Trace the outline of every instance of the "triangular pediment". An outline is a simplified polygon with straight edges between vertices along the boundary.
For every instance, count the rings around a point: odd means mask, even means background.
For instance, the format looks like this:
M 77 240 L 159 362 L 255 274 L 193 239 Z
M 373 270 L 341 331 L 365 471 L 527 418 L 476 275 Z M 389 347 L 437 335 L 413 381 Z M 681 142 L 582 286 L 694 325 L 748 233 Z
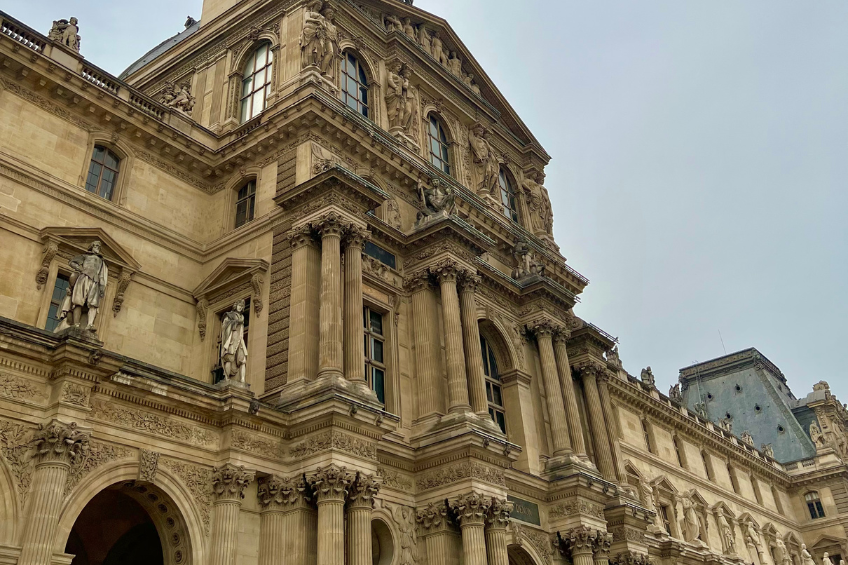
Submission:
M 142 267 L 132 256 L 129 252 L 118 243 L 104 230 L 98 227 L 89 228 L 71 227 L 46 227 L 41 230 L 40 234 L 44 242 L 53 241 L 64 247 L 72 253 L 85 253 L 92 242 L 98 239 L 101 243 L 101 252 L 106 262 L 123 268 L 131 272 L 139 271 Z
M 739 522 L 743 524 L 752 523 L 755 528 L 759 529 L 759 524 L 753 517 L 750 513 L 746 512 L 739 516 Z
M 827 535 L 823 535 L 817 539 L 817 540 L 811 547 L 812 549 L 823 550 L 837 546 L 841 547 L 845 540 L 832 536 Z
M 661 476 L 650 482 L 652 487 L 657 490 L 669 492 L 675 496 L 678 494 L 678 490 L 674 486 L 665 476 Z
M 709 509 L 713 512 L 718 512 L 722 514 L 726 517 L 735 518 L 735 514 L 731 508 L 723 501 L 719 501 Z
M 198 300 L 226 291 L 229 287 L 237 285 L 252 278 L 254 274 L 267 272 L 269 265 L 267 261 L 260 259 L 250 259 L 226 258 L 207 276 L 193 292 L 194 297 Z

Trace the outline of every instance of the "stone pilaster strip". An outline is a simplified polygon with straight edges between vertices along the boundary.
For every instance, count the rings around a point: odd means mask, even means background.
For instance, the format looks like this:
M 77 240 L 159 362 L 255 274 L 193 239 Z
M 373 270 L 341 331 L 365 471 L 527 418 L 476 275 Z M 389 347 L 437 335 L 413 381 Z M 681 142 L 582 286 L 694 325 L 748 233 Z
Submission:
M 483 417 L 488 418 L 488 404 L 486 394 L 484 369 L 483 368 L 477 313 L 476 290 L 481 278 L 477 275 L 465 272 L 459 279 L 461 317 L 466 365 L 467 383 L 472 411 Z
M 564 406 L 559 375 L 554 352 L 552 339 L 558 327 L 548 321 L 542 320 L 528 325 L 528 329 L 535 334 L 540 356 L 547 405 L 553 445 L 553 458 L 564 457 L 571 454 L 572 450 L 567 419 L 563 407 Z
M 613 463 L 619 483 L 623 485 L 627 485 L 627 479 L 624 467 L 624 461 L 621 451 L 619 434 L 611 401 L 608 381 L 609 377 L 609 373 L 603 372 L 598 376 L 598 390 L 607 432 L 609 439 Z
M 431 273 L 438 279 L 441 290 L 448 383 L 449 412 L 466 412 L 470 410 L 464 348 L 460 308 L 457 290 L 457 279 L 459 275 L 459 270 L 455 262 L 449 260 L 445 260 L 430 268 Z
M 583 429 L 571 374 L 566 345 L 566 341 L 571 332 L 566 328 L 560 328 L 553 336 L 555 356 L 564 400 L 566 418 L 573 451 L 578 457 L 587 458 L 587 453 L 583 433 Z

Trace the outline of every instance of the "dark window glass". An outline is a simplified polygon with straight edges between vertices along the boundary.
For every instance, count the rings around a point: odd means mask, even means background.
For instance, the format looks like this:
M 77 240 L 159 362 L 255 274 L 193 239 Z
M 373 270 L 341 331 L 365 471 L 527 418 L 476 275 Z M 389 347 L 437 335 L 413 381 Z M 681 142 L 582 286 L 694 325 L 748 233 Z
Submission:
M 668 535 L 671 535 L 671 521 L 669 516 L 670 512 L 668 505 L 660 505 L 660 509 L 661 517 L 663 524 L 665 530 Z
M 243 68 L 243 74 L 241 98 L 240 123 L 243 123 L 260 114 L 265 109 L 268 95 L 271 89 L 273 61 L 273 54 L 270 45 L 266 43 L 257 48 L 246 62 Z
M 99 145 L 96 145 L 93 152 L 89 170 L 86 181 L 86 190 L 111 201 L 118 176 L 120 159 L 109 149 Z
M 499 184 L 501 196 L 501 202 L 503 209 L 503 214 L 508 218 L 516 222 L 518 221 L 518 217 L 515 193 L 514 189 L 510 181 L 502 167 L 499 173 Z
M 489 413 L 502 432 L 506 433 L 505 416 L 502 394 L 502 387 L 493 350 L 485 338 L 481 334 L 480 339 L 485 381 L 486 393 Z
M 805 500 L 807 504 L 810 515 L 812 520 L 823 518 L 826 516 L 819 496 L 817 492 L 812 492 L 805 495 Z
M 366 241 L 365 246 L 365 254 L 376 259 L 392 268 L 396 268 L 396 259 L 395 255 L 369 241 Z
M 368 100 L 368 83 L 365 71 L 359 60 L 353 54 L 348 52 L 343 56 L 341 64 L 342 72 L 341 84 L 342 88 L 342 98 L 344 103 L 351 108 L 360 113 L 365 117 L 369 117 Z
M 212 370 L 213 384 L 216 384 L 224 379 L 223 367 L 221 365 L 221 340 L 222 336 L 219 330 L 215 349 L 216 355 Z M 245 345 L 249 345 L 250 309 L 251 299 L 246 297 L 244 310 L 242 314 L 244 318 L 244 339 Z M 224 315 L 231 309 L 229 308 L 223 312 L 219 313 L 219 321 L 223 320 Z
M 237 195 L 236 210 L 235 227 L 237 228 L 254 219 L 254 215 L 256 186 L 256 181 L 252 180 L 245 185 L 239 190 Z
M 45 328 L 48 331 L 54 331 L 60 322 L 59 317 L 61 310 L 62 303 L 70 287 L 69 278 L 62 273 L 58 273 L 55 283 L 48 312 L 48 316 Z
M 364 306 L 363 311 L 363 318 L 365 334 L 364 342 L 365 350 L 365 362 L 364 366 L 366 379 L 380 402 L 385 404 L 385 376 L 386 372 L 385 355 L 385 339 L 383 325 L 383 315 Z
M 446 174 L 450 175 L 451 171 L 449 155 L 449 146 L 445 132 L 441 124 L 436 116 L 432 115 L 430 117 L 428 132 L 428 137 L 430 160 L 432 164 Z
M 642 424 L 644 439 L 646 447 L 649 452 L 653 452 L 653 448 L 651 442 L 649 430 L 646 422 L 642 419 Z
M 706 453 L 702 452 L 701 454 L 706 474 L 708 479 L 712 481 L 713 477 L 710 464 Z

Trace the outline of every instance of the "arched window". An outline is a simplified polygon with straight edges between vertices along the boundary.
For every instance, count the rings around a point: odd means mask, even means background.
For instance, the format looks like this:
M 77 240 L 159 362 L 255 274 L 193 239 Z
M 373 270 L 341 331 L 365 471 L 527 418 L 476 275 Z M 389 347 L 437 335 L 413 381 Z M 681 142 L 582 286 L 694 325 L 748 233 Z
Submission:
M 254 219 L 256 192 L 256 181 L 254 178 L 242 186 L 238 191 L 236 199 L 235 229 L 253 220 Z
M 506 434 L 505 416 L 502 392 L 502 387 L 496 362 L 493 350 L 486 339 L 481 334 L 480 338 L 482 354 L 489 414 L 501 430 Z
M 266 108 L 266 102 L 271 90 L 273 57 L 273 53 L 268 43 L 264 43 L 253 52 L 247 60 L 243 68 L 243 78 L 242 82 L 240 122 L 244 123 L 261 113 Z
M 518 223 L 518 216 L 515 192 L 514 188 L 502 166 L 499 173 L 499 184 L 504 215 L 508 218 Z
M 818 492 L 813 491 L 805 494 L 805 500 L 812 520 L 823 518 L 826 516 Z
M 449 152 L 449 145 L 445 131 L 440 121 L 435 115 L 431 114 L 429 119 L 428 138 L 429 155 L 431 164 L 446 174 L 451 175 L 451 170 Z
M 113 193 L 116 186 L 119 172 L 120 158 L 111 150 L 101 145 L 95 145 L 90 164 L 85 187 L 89 191 L 108 200 L 112 199 Z
M 365 117 L 369 117 L 368 94 L 368 82 L 364 66 L 354 54 L 348 51 L 344 53 L 341 64 L 341 80 L 342 100 L 346 105 L 360 113 Z

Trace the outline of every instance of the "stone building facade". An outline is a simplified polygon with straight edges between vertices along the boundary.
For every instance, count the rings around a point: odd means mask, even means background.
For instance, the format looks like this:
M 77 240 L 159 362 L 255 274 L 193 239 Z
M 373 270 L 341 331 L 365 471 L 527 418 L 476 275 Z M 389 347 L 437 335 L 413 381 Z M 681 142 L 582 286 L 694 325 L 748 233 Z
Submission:
M 117 78 L 79 55 L 85 22 L 57 20 L 47 36 L 0 12 L 0 448 L 0 563 L 38 564 L 391 565 L 754 563 L 758 565 L 836 565 L 847 554 L 846 411 L 823 383 L 803 404 L 775 399 L 772 366 L 750 353 L 750 371 L 736 379 L 774 400 L 761 421 L 793 423 L 792 433 L 773 439 L 730 427 L 693 397 L 689 367 L 668 397 L 656 389 L 650 369 L 638 380 L 624 370 L 614 338 L 572 311 L 588 280 L 568 265 L 552 236 L 552 214 L 543 174 L 549 157 L 446 22 L 411 5 L 396 0 L 205 0 L 201 19 L 154 49 Z M 780 441 L 791 436 L 805 443 L 803 457 L 782 460 Z M 703 372 L 717 375 L 736 371 L 739 360 L 718 360 Z

